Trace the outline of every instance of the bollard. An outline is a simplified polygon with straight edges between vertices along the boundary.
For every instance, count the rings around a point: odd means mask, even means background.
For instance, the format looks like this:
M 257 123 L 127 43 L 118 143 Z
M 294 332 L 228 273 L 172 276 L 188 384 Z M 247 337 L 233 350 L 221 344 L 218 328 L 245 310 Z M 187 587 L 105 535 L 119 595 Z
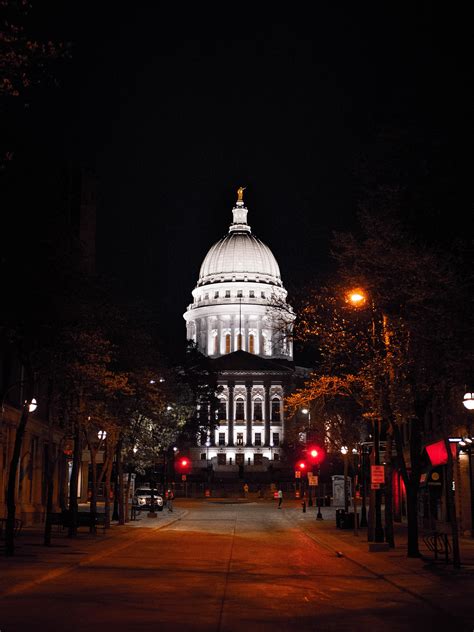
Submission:
M 306 511 L 306 502 L 304 499 L 302 503 L 301 502 L 302 506 L 302 510 L 304 514 Z

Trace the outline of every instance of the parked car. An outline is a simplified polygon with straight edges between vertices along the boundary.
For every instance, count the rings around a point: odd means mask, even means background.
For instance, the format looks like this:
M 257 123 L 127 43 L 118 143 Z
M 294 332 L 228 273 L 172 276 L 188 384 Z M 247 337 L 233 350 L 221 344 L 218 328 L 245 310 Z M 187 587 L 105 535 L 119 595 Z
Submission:
M 137 508 L 138 510 L 147 509 L 151 509 L 151 505 L 152 491 L 150 488 L 140 488 L 135 491 L 133 499 L 133 503 Z M 163 494 L 156 489 L 153 489 L 153 495 L 154 509 L 157 511 L 162 511 L 164 506 Z

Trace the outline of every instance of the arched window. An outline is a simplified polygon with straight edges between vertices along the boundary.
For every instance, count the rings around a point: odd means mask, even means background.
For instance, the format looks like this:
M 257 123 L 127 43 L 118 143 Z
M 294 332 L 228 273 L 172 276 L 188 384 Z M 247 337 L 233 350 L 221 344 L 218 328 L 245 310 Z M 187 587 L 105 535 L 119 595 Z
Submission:
M 217 335 L 214 338 L 214 355 L 217 355 L 219 352 L 219 344 L 218 346 L 219 339 Z
M 230 334 L 226 334 L 225 339 L 225 353 L 230 353 L 231 351 L 231 338 Z
M 272 421 L 280 421 L 280 400 L 277 398 L 273 398 L 271 404 L 271 417 Z
M 242 399 L 237 399 L 236 402 L 236 415 L 235 419 L 238 420 L 244 420 L 244 400 Z
M 240 332 L 237 336 L 237 349 L 240 350 L 242 349 L 242 335 Z
M 218 412 L 218 419 L 221 420 L 226 420 L 227 418 L 227 406 L 226 401 L 221 399 L 220 401 L 219 399 Z
M 260 400 L 255 400 L 254 403 L 254 412 L 253 419 L 256 421 L 261 421 L 263 420 L 262 401 Z
M 253 354 L 255 351 L 254 335 L 252 333 L 249 337 L 249 352 Z

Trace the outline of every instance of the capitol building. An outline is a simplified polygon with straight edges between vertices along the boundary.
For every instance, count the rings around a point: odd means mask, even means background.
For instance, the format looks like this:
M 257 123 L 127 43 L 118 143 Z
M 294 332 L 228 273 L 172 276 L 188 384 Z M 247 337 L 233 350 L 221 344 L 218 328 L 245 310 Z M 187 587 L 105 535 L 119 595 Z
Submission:
M 219 385 L 219 399 L 218 418 L 213 429 L 204 429 L 200 445 L 193 447 L 190 454 L 194 471 L 211 467 L 214 472 L 227 475 L 264 472 L 277 466 L 281 458 L 285 430 L 284 401 L 285 392 L 290 388 L 294 371 L 291 330 L 295 316 L 291 307 L 286 301 L 287 293 L 283 285 L 278 264 L 269 247 L 253 234 L 247 220 L 248 210 L 244 204 L 242 186 L 238 191 L 238 198 L 232 211 L 233 219 L 227 234 L 210 248 L 202 263 L 197 284 L 192 292 L 193 300 L 184 314 L 188 340 L 193 341 L 200 352 L 209 357 Z

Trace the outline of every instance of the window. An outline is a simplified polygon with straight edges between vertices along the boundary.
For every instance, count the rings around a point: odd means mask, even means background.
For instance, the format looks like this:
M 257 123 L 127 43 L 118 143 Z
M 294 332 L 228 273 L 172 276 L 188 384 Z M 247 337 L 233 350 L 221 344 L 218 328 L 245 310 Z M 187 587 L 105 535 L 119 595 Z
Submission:
M 237 465 L 244 465 L 244 454 L 242 453 L 237 453 L 235 457 L 236 466 Z
M 260 446 L 262 445 L 261 440 L 261 433 L 255 433 L 254 445 L 256 446 Z
M 271 407 L 271 417 L 272 421 L 280 421 L 280 403 L 279 399 L 275 398 L 272 400 Z
M 231 351 L 231 338 L 230 334 L 226 334 L 225 339 L 225 353 L 230 353 Z
M 220 465 L 226 465 L 226 454 L 224 453 L 219 453 L 217 456 L 217 464 Z
M 240 332 L 237 336 L 237 349 L 240 350 L 242 349 L 242 335 Z
M 279 433 L 277 432 L 275 434 L 274 432 L 272 436 L 273 438 L 273 446 L 279 446 Z
M 249 293 L 249 297 L 251 298 L 255 298 L 255 294 L 254 290 L 250 290 Z
M 225 433 L 219 433 L 219 437 L 218 442 L 219 446 L 225 446 Z
M 255 454 L 254 455 L 254 465 L 262 465 L 263 463 L 263 455 L 258 453 L 257 453 Z
M 236 442 L 237 446 L 243 446 L 243 433 L 237 433 L 237 437 Z
M 205 293 L 204 298 L 204 300 L 209 300 L 209 294 L 207 293 Z
M 252 333 L 249 337 L 249 352 L 251 353 L 255 353 L 254 335 Z
M 262 291 L 261 294 L 261 298 L 263 298 L 264 300 L 265 296 L 265 292 Z
M 243 296 L 243 292 L 242 290 L 238 290 L 237 292 L 237 296 L 238 298 L 242 298 Z
M 218 336 L 215 336 L 214 339 L 214 355 L 217 355 L 219 352 L 219 347 L 218 343 L 219 341 Z
M 244 415 L 244 401 L 240 399 L 236 400 L 236 420 L 244 420 L 245 416 Z
M 216 291 L 214 294 L 214 298 L 216 299 L 219 298 L 219 291 Z
M 226 403 L 223 399 L 219 401 L 218 410 L 218 419 L 221 420 L 226 420 L 227 416 L 227 408 Z
M 206 460 L 206 453 L 201 453 L 200 456 L 201 461 Z
M 262 412 L 262 401 L 258 400 L 254 402 L 254 420 L 257 421 L 262 421 L 263 417 Z
M 280 456 L 279 453 L 274 453 L 273 455 L 273 459 L 274 461 L 278 461 L 280 460 Z
M 230 290 L 226 290 L 225 292 L 225 296 L 226 298 L 230 298 L 231 295 Z

